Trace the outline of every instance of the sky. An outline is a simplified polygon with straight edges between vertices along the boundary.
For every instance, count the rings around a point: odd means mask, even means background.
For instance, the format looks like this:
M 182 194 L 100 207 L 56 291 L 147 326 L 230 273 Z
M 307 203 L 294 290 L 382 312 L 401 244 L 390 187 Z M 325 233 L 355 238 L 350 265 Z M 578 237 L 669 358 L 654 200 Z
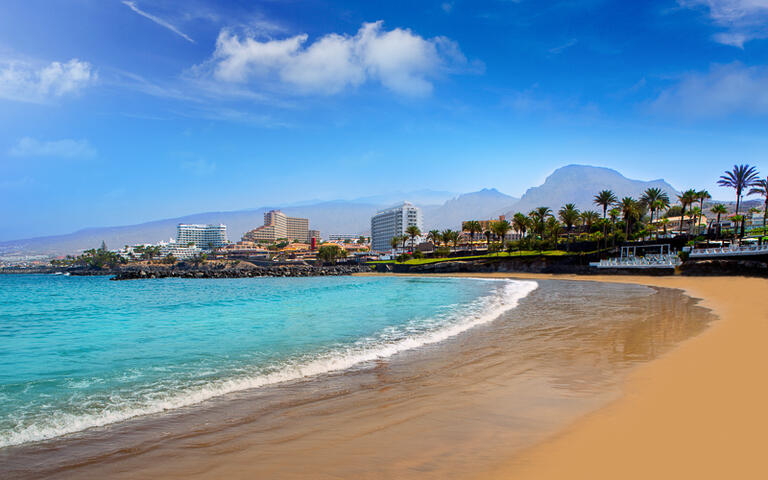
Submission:
M 708 189 L 716 199 L 732 199 L 734 193 L 715 186 L 719 175 L 736 163 L 749 163 L 768 174 L 768 0 L 578 0 L 330 1 L 11 0 L 0 3 L 0 241 L 75 231 L 87 227 L 123 225 L 207 211 L 235 210 L 310 200 L 350 199 L 389 192 L 428 189 L 467 193 L 491 186 L 516 197 L 542 182 L 557 167 L 575 163 L 611 167 L 629 177 L 646 180 L 664 178 L 677 188 Z

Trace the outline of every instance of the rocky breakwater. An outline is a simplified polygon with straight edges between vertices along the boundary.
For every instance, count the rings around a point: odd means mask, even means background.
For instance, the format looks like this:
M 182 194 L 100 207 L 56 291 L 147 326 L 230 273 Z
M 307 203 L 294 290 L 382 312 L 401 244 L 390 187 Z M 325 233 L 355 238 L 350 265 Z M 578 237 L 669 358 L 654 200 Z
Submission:
M 363 265 L 340 265 L 320 266 L 305 264 L 284 264 L 264 266 L 259 266 L 246 262 L 239 262 L 223 263 L 219 262 L 196 265 L 181 263 L 174 265 L 142 265 L 124 266 L 110 279 L 118 280 L 168 278 L 240 278 L 263 277 L 299 277 L 322 276 L 337 276 L 370 271 L 370 267 Z
M 594 273 L 589 265 L 589 262 L 599 260 L 598 256 L 586 254 L 557 256 L 535 255 L 508 257 L 482 257 L 477 259 L 457 260 L 447 260 L 439 262 L 422 264 L 378 264 L 376 270 L 382 272 L 406 273 L 415 274 L 446 273 L 517 273 L 521 272 L 530 273 L 585 274 Z

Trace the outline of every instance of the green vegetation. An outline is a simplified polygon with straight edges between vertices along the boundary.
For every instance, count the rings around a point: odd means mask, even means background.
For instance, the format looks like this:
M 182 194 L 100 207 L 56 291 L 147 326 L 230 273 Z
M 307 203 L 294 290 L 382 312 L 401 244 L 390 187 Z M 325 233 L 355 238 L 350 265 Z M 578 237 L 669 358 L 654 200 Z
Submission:
M 343 258 L 347 256 L 346 250 L 335 244 L 329 244 L 320 246 L 317 253 L 317 257 L 320 261 L 324 262 L 329 263 L 333 262 L 340 258 Z
M 452 261 L 490 259 L 529 256 L 558 256 L 577 255 L 560 250 L 541 251 L 525 250 L 510 252 L 502 252 L 491 254 L 468 256 L 445 258 L 413 258 L 409 255 L 404 255 L 398 256 L 396 260 L 374 261 L 367 263 L 374 264 L 381 264 L 394 263 L 410 265 L 418 265 Z
M 55 259 L 50 261 L 53 266 L 78 266 L 99 269 L 106 267 L 113 268 L 120 264 L 126 263 L 126 261 L 116 253 L 107 250 L 105 243 L 103 241 L 102 244 L 98 249 L 91 249 L 84 251 L 82 255 L 76 257 L 69 255 L 64 259 L 60 260 Z

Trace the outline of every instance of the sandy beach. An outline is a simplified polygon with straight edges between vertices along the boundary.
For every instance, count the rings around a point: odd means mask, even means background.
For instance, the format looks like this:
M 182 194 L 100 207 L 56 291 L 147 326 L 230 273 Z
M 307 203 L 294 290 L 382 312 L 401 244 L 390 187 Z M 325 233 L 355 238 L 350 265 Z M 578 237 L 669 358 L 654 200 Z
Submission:
M 21 468 L 19 478 L 40 478 L 34 474 L 47 471 L 47 478 L 320 478 L 540 479 L 547 478 L 763 478 L 768 468 L 761 454 L 768 425 L 766 380 L 768 325 L 764 295 L 767 280 L 738 278 L 636 277 L 613 276 L 589 277 L 512 274 L 465 275 L 539 280 L 539 289 L 512 314 L 429 348 L 421 348 L 353 372 L 247 392 L 190 412 L 126 423 L 46 448 L 18 451 L 4 460 Z M 64 462 L 45 471 L 52 454 Z M 96 445 L 109 447 L 103 454 L 93 450 Z M 72 453 L 84 455 L 73 464 Z M 23 470 L 41 461 L 39 469 Z
M 498 479 L 599 478 L 767 478 L 768 460 L 764 454 L 768 429 L 768 302 L 766 298 L 767 280 L 754 278 L 626 277 L 589 277 L 595 281 L 626 282 L 682 289 L 692 296 L 703 299 L 703 305 L 713 310 L 721 318 L 705 332 L 681 345 L 667 355 L 637 369 L 626 383 L 621 399 L 577 422 L 555 437 L 519 455 L 509 458 L 502 466 L 481 472 L 477 477 Z M 547 276 L 518 275 L 523 278 L 551 278 Z

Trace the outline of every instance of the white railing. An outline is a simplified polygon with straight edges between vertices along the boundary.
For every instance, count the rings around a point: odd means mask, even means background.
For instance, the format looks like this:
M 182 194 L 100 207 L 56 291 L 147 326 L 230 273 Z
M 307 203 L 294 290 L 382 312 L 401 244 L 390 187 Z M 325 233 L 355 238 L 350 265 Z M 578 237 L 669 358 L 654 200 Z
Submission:
M 647 255 L 643 257 L 625 257 L 606 259 L 596 262 L 591 263 L 590 265 L 599 268 L 673 268 L 682 263 L 677 255 L 667 254 L 661 255 Z
M 712 248 L 694 249 L 690 252 L 690 257 L 707 257 L 730 256 L 736 256 L 762 254 L 768 254 L 768 244 L 761 245 L 733 246 Z

